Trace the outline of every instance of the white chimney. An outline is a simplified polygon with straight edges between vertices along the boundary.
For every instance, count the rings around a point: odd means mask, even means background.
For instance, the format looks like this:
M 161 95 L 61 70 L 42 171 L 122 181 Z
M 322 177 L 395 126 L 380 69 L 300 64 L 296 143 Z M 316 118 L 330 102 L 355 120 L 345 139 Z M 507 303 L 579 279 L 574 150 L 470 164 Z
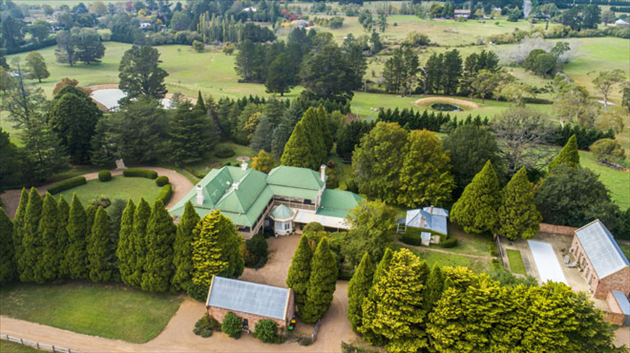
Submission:
M 245 161 L 243 161 L 241 165 L 241 169 L 244 171 L 247 170 L 248 166 L 248 163 Z
M 326 179 L 325 180 L 326 174 L 325 176 L 326 165 L 322 164 L 320 168 L 320 172 L 321 176 L 320 174 L 321 180 L 324 184 Z
M 430 207 L 430 212 L 428 213 L 433 214 L 434 208 L 434 207 L 432 204 Z
M 196 187 L 196 191 L 197 195 L 196 196 L 196 200 L 198 205 L 202 205 L 204 200 L 203 192 L 203 188 L 201 185 L 197 185 Z
M 234 182 L 232 185 L 234 189 L 234 190 L 238 190 L 239 186 L 239 183 L 238 182 Z

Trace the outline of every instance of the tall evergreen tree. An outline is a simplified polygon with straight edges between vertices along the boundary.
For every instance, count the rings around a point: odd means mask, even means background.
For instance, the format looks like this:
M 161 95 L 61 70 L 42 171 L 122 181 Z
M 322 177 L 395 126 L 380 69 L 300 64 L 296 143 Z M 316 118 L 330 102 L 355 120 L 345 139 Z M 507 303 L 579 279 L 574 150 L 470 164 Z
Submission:
M 72 199 L 67 229 L 68 233 L 68 246 L 64 261 L 64 267 L 69 269 L 70 278 L 77 280 L 88 279 L 87 262 L 86 237 L 88 233 L 88 229 L 86 212 L 75 193 Z
M 20 274 L 20 280 L 23 282 L 43 282 L 43 278 L 36 273 L 36 267 L 42 252 L 42 248 L 41 239 L 38 233 L 39 222 L 41 217 L 43 202 L 36 188 L 32 187 L 29 193 L 29 199 L 24 217 L 24 233 L 22 241 L 23 247 L 23 253 L 20 259 L 20 265 L 23 270 Z
M 142 197 L 135 211 L 133 223 L 133 235 L 131 238 L 131 248 L 129 261 L 133 271 L 128 280 L 130 285 L 137 287 L 141 286 L 145 265 L 145 258 L 147 251 L 146 242 L 147 226 L 151 212 L 151 208 L 145 199 Z
M 61 252 L 58 246 L 56 237 L 58 225 L 58 207 L 57 202 L 50 193 L 46 193 L 43 203 L 42 210 L 37 233 L 40 240 L 40 244 L 41 248 L 40 255 L 35 265 L 35 280 L 38 282 L 52 281 L 56 279 L 58 275 L 59 266 L 58 255 Z
M 119 265 L 119 269 L 122 282 L 128 285 L 132 285 L 130 278 L 134 271 L 136 258 L 134 255 L 133 238 L 135 236 L 134 227 L 134 216 L 136 208 L 135 204 L 132 199 L 129 199 L 121 217 L 121 222 L 119 234 L 119 239 L 116 253 Z
M 195 102 L 194 110 L 195 110 L 204 114 L 208 113 L 207 112 L 207 109 L 202 96 L 201 91 L 198 91 L 198 96 L 196 104 Z
M 324 147 L 321 152 L 322 154 L 322 162 L 325 162 L 327 157 L 333 146 L 334 142 L 334 137 L 331 132 L 328 119 L 328 114 L 325 107 L 320 104 L 317 110 L 317 120 L 318 126 L 322 136 Z
M 146 240 L 147 250 L 145 268 L 142 279 L 141 288 L 148 291 L 159 292 L 166 291 L 170 286 L 170 282 L 173 271 L 173 243 L 175 236 L 176 228 L 170 215 L 161 200 L 157 200 L 154 205 L 147 225 Z
M 289 139 L 284 147 L 284 150 L 281 159 L 281 164 L 283 165 L 306 168 L 316 169 L 319 164 L 318 157 L 314 152 L 313 148 L 309 143 L 307 131 L 301 121 L 295 127 Z
M 24 188 L 22 188 L 19 203 L 13 221 L 13 231 L 14 257 L 14 263 L 16 266 L 17 271 L 17 275 L 19 275 L 23 272 L 23 268 L 21 264 L 21 258 L 23 254 L 24 220 L 25 215 L 29 197 L 28 191 Z
M 381 278 L 385 275 L 385 271 L 388 269 L 394 253 L 391 248 L 387 248 L 385 251 L 381 260 L 376 267 L 373 277 L 372 284 L 367 295 L 364 299 L 361 308 L 362 314 L 362 323 L 363 325 L 364 315 L 369 311 L 374 311 L 377 305 L 377 300 L 378 300 L 375 289 Z M 364 339 L 374 345 L 384 345 L 386 342 L 386 338 L 382 335 L 368 328 L 364 328 L 360 325 L 359 330 Z
M 267 77 L 265 83 L 267 93 L 281 93 L 279 94 L 284 97 L 284 93 L 288 93 L 299 81 L 295 67 L 295 65 L 287 53 L 282 53 L 275 58 L 275 60 L 268 66 Z
M 298 313 L 301 319 L 307 323 L 314 323 L 325 314 L 332 302 L 333 296 L 335 290 L 338 273 L 337 262 L 335 255 L 329 247 L 328 239 L 325 236 L 319 243 L 313 255 L 311 263 L 311 273 L 309 279 L 309 284 L 306 295 L 306 302 L 302 311 Z
M 565 164 L 570 166 L 574 168 L 578 168 L 580 164 L 579 158 L 579 154 L 576 135 L 572 135 L 568 141 L 555 158 L 549 163 L 548 168 L 550 172 L 556 167 L 560 165 Z
M 503 235 L 512 240 L 516 240 L 520 237 L 527 239 L 533 238 L 537 234 L 540 229 L 539 225 L 542 220 L 542 216 L 538 211 L 536 207 L 536 201 L 533 192 L 533 188 L 527 177 L 526 169 L 523 166 L 511 179 L 502 191 L 502 201 L 498 211 L 498 217 L 499 221 L 498 234 Z
M 0 207 L 0 284 L 5 284 L 16 278 L 17 272 L 17 268 L 14 255 L 13 232 L 13 223 L 2 207 Z
M 55 260 L 58 265 L 58 278 L 63 279 L 68 278 L 70 274 L 70 271 L 65 260 L 65 255 L 68 250 L 69 244 L 68 229 L 67 231 L 70 211 L 70 206 L 62 194 L 57 203 L 57 212 L 58 216 L 57 223 L 56 235 L 55 235 L 57 243 L 56 260 Z
M 190 102 L 186 101 L 178 105 L 172 118 L 169 125 L 170 147 L 171 158 L 178 164 L 194 162 L 202 158 L 204 153 L 211 152 L 219 139 L 219 131 L 213 120 L 208 118 L 205 106 L 202 102 L 202 107 L 195 106 L 194 109 Z
M 111 241 L 109 219 L 107 213 L 103 207 L 98 207 L 95 213 L 91 233 L 87 243 L 88 267 L 90 280 L 97 283 L 107 282 L 112 279 L 114 267 L 113 265 L 114 261 L 111 251 Z
M 194 208 L 191 202 L 187 202 L 184 212 L 177 227 L 173 248 L 174 253 L 173 258 L 173 264 L 175 268 L 171 283 L 175 290 L 187 290 L 192 282 L 193 269 L 192 254 L 192 248 L 193 234 L 194 230 L 201 219 Z
M 435 304 L 440 298 L 444 289 L 445 276 L 444 276 L 438 263 L 435 263 L 432 268 L 427 279 L 425 288 L 424 301 L 424 308 L 427 312 L 431 312 L 432 309 Z
M 498 219 L 497 211 L 499 207 L 501 200 L 499 184 L 497 176 L 490 161 L 488 161 L 482 170 L 475 176 L 470 184 L 465 188 L 461 197 L 453 206 L 451 212 L 451 220 L 457 222 L 467 233 L 478 234 L 494 231 L 497 225 Z
M 298 308 L 298 312 L 302 310 L 306 301 L 306 294 L 308 287 L 311 270 L 311 262 L 313 255 L 313 251 L 309 244 L 308 237 L 302 234 L 297 248 L 293 256 L 286 281 L 287 286 L 293 290 L 295 294 L 295 302 Z
M 355 332 L 361 326 L 362 312 L 362 304 L 369 291 L 372 286 L 374 270 L 369 254 L 365 253 L 351 280 L 348 282 L 348 318 Z

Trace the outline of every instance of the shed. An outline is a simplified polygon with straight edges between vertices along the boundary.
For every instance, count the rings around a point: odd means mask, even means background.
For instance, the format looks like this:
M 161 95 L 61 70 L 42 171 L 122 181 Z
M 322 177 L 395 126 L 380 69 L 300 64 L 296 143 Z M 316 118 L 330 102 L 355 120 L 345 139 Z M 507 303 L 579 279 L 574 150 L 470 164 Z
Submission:
M 431 206 L 420 209 L 416 209 L 408 210 L 406 216 L 405 223 L 407 227 L 421 228 L 430 230 L 441 234 L 448 235 L 447 224 L 447 219 L 449 214 L 447 210 L 437 207 Z

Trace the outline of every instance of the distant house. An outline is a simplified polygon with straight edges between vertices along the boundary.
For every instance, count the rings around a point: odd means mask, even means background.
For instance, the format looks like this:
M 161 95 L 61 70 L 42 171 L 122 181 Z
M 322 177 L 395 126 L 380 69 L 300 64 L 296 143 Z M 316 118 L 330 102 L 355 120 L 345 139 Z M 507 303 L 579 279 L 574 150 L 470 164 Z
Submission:
M 247 7 L 242 10 L 244 12 L 255 12 L 257 11 L 255 7 Z
M 405 219 L 405 225 L 409 227 L 426 229 L 438 233 L 445 235 L 448 235 L 447 224 L 447 220 L 449 214 L 447 210 L 437 207 L 431 206 L 420 209 L 416 209 L 408 210 Z
M 461 17 L 466 18 L 466 19 L 470 17 L 471 11 L 469 10 L 460 9 L 456 9 L 455 11 L 454 9 L 454 17 L 457 18 Z
M 292 26 L 301 28 L 308 27 L 310 23 L 307 21 L 298 19 L 291 22 L 291 24 Z
M 256 323 L 263 319 L 271 320 L 277 323 L 279 328 L 287 327 L 295 312 L 294 301 L 294 295 L 291 289 L 283 288 L 214 276 L 210 286 L 206 304 L 207 313 L 221 323 L 226 314 L 232 312 L 243 320 L 243 326 L 253 333 Z
M 619 19 L 615 21 L 615 26 L 620 27 L 628 27 L 630 24 L 630 23 L 622 19 Z
M 311 222 L 318 222 L 329 230 L 344 230 L 350 228 L 345 218 L 349 210 L 354 209 L 363 198 L 351 192 L 326 189 L 325 166 L 322 166 L 319 173 L 310 169 L 285 166 L 276 167 L 267 174 L 249 168 L 245 162 L 240 167 L 228 166 L 210 171 L 192 190 L 169 211 L 175 217 L 182 216 L 186 203 L 191 201 L 198 214 L 203 217 L 214 210 L 219 210 L 235 224 L 238 230 L 246 239 L 263 230 L 265 226 L 272 226 L 276 235 L 286 235 Z
M 139 24 L 139 28 L 143 30 L 149 29 L 152 25 L 153 24 L 146 22 L 144 22 Z

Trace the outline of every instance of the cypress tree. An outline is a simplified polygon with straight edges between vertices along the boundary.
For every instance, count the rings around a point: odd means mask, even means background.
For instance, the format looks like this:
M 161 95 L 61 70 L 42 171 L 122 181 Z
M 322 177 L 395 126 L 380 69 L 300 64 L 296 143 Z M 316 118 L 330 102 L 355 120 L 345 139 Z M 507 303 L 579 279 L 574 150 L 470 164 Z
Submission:
M 21 274 L 23 270 L 20 259 L 23 253 L 24 219 L 28 202 L 29 196 L 28 192 L 26 188 L 22 188 L 20 199 L 13 221 L 13 233 L 14 257 L 14 263 L 16 267 L 17 275 Z
M 295 294 L 295 302 L 298 308 L 298 312 L 302 310 L 306 300 L 306 294 L 308 287 L 309 279 L 311 271 L 311 263 L 313 252 L 306 235 L 302 235 L 297 248 L 293 256 L 286 281 L 287 286 L 293 290 Z
M 144 198 L 141 199 L 135 211 L 133 225 L 134 231 L 131 240 L 131 248 L 129 261 L 133 264 L 132 267 L 133 273 L 129 278 L 129 285 L 137 287 L 141 286 L 145 263 L 146 249 L 146 234 L 147 226 L 151 212 L 151 208 Z
M 307 323 L 314 323 L 325 314 L 332 302 L 333 296 L 335 290 L 338 271 L 336 257 L 329 247 L 328 239 L 325 236 L 319 243 L 313 255 L 311 263 L 311 271 L 304 309 L 298 313 L 303 321 Z
M 50 193 L 46 193 L 43 203 L 42 212 L 37 232 L 40 239 L 41 252 L 35 265 L 35 280 L 41 283 L 45 281 L 51 281 L 56 279 L 58 275 L 59 265 L 58 257 L 59 251 L 56 236 L 58 225 L 58 207 L 57 202 Z
M 196 110 L 204 114 L 208 113 L 207 112 L 207 109 L 203 99 L 202 95 L 200 91 L 198 91 L 198 96 L 197 101 L 194 107 L 194 110 Z
M 192 250 L 193 232 L 197 225 L 201 220 L 191 202 L 188 202 L 185 207 L 185 210 L 180 221 L 177 226 L 175 240 L 173 246 L 174 253 L 173 256 L 173 263 L 175 270 L 171 283 L 175 290 L 183 290 L 187 291 L 192 281 L 193 266 L 192 259 Z
M 4 284 L 9 282 L 16 278 L 17 270 L 14 253 L 15 249 L 13 243 L 13 223 L 2 207 L 0 207 L 0 284 Z
M 385 251 L 381 260 L 374 271 L 373 280 L 372 285 L 376 284 L 381 276 L 383 275 L 385 270 L 387 269 L 392 258 L 394 253 L 391 249 L 392 248 L 387 248 Z
M 362 310 L 362 304 L 372 285 L 374 270 L 369 254 L 365 253 L 351 280 L 348 282 L 348 318 L 355 332 L 361 326 Z
M 97 210 L 95 206 L 91 204 L 89 204 L 86 208 L 86 224 L 87 226 L 86 241 L 89 241 L 91 235 L 92 227 L 93 226 L 96 213 Z
M 578 147 L 576 135 L 572 135 L 569 139 L 565 145 L 554 159 L 549 163 L 548 168 L 550 172 L 556 167 L 560 165 L 565 164 L 570 166 L 574 168 L 578 168 L 580 164 Z
M 328 121 L 328 114 L 326 110 L 321 104 L 317 110 L 317 115 L 319 127 L 323 138 L 325 149 L 322 150 L 323 161 L 326 159 L 333 146 L 334 141 L 331 133 L 330 128 Z
M 361 307 L 362 315 L 361 313 L 362 325 L 358 327 L 358 330 L 362 335 L 365 340 L 373 345 L 384 345 L 386 341 L 385 337 L 364 326 L 365 326 L 366 322 L 373 320 L 377 305 L 377 298 L 375 290 L 380 280 L 384 275 L 390 264 L 394 252 L 389 248 L 387 248 L 381 260 L 375 269 L 371 286 L 367 295 L 364 299 Z
M 24 218 L 24 233 L 22 242 L 23 246 L 23 253 L 20 259 L 20 265 L 23 271 L 20 275 L 21 282 L 43 282 L 43 278 L 39 276 L 35 273 L 37 263 L 41 255 L 42 249 L 41 239 L 38 234 L 39 223 L 41 216 L 43 203 L 37 190 L 33 186 L 29 194 L 29 199 Z
M 326 142 L 323 131 L 323 128 L 319 112 L 314 108 L 308 108 L 301 121 L 306 131 L 308 145 L 312 150 L 313 159 L 311 169 L 318 169 L 326 157 L 328 153 L 326 149 Z
M 473 234 L 480 234 L 486 232 L 493 232 L 497 226 L 498 218 L 497 211 L 501 202 L 501 197 L 498 179 L 491 162 L 489 160 L 482 170 L 475 176 L 470 184 L 465 188 L 463 193 L 459 200 L 453 205 L 451 213 L 451 220 L 462 226 L 465 232 Z
M 431 312 L 435 303 L 439 300 L 444 289 L 445 276 L 444 276 L 438 263 L 435 263 L 432 268 L 427 279 L 426 284 L 426 288 L 424 296 L 424 308 L 427 312 Z
M 68 233 L 67 229 L 70 211 L 70 207 L 62 194 L 57 203 L 57 212 L 58 216 L 56 234 L 57 247 L 56 258 L 55 260 L 58 266 L 58 278 L 63 279 L 68 277 L 70 272 L 66 265 L 65 256 L 67 252 L 69 244 L 68 243 Z
M 141 288 L 147 291 L 160 292 L 165 291 L 169 288 L 171 277 L 173 270 L 173 243 L 175 236 L 176 228 L 170 215 L 161 200 L 157 200 L 154 204 L 147 226 L 146 239 L 146 244 L 147 250 L 144 271 L 142 278 Z
M 281 163 L 282 165 L 306 168 L 315 169 L 319 166 L 318 157 L 314 152 L 314 147 L 310 145 L 307 132 L 301 120 L 295 127 L 290 137 L 285 146 L 281 159 Z
M 77 280 L 86 279 L 88 274 L 87 269 L 86 237 L 88 232 L 87 219 L 86 213 L 78 197 L 74 194 L 72 199 L 67 229 L 68 233 L 68 246 L 64 261 L 64 267 L 68 269 L 70 278 Z
M 87 243 L 88 266 L 89 272 L 89 277 L 93 282 L 100 283 L 111 281 L 113 274 L 113 257 L 111 253 L 111 240 L 109 220 L 107 213 L 103 207 L 98 207 L 95 213 L 91 233 Z
M 533 188 L 527 177 L 526 169 L 523 166 L 512 178 L 504 188 L 502 192 L 502 201 L 498 211 L 499 223 L 498 234 L 503 235 L 512 240 L 516 240 L 519 236 L 526 240 L 532 238 L 537 234 L 540 229 L 539 225 L 542 220 L 542 216 L 538 211 L 536 207 L 536 201 L 533 192 Z
M 130 279 L 135 266 L 135 257 L 133 254 L 132 238 L 134 237 L 134 215 L 136 208 L 132 199 L 129 199 L 127 205 L 124 210 L 121 219 L 121 223 L 119 235 L 119 240 L 116 252 L 118 260 L 121 277 L 122 282 L 127 285 L 132 285 Z

